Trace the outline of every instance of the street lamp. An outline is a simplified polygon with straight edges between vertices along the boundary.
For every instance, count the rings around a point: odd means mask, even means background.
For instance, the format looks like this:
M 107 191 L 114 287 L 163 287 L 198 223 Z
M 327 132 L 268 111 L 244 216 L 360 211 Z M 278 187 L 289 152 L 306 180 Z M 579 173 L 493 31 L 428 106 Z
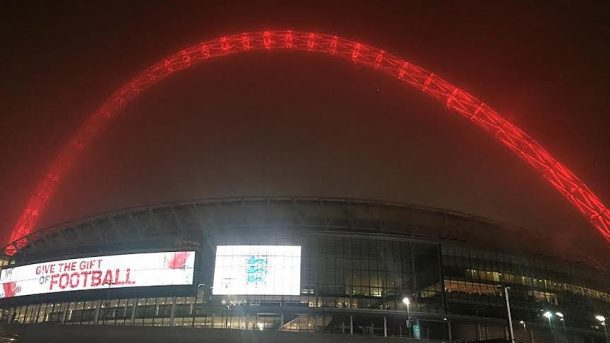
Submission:
M 560 318 L 560 320 L 562 324 L 562 326 L 564 333 L 564 335 L 566 330 L 564 316 L 562 312 L 556 312 L 555 315 Z
M 409 318 L 409 314 L 410 304 L 411 303 L 409 298 L 408 297 L 404 297 L 402 300 L 402 303 L 406 306 L 407 310 L 407 314 Z
M 549 311 L 545 311 L 543 314 L 544 317 L 547 318 L 549 324 L 549 328 L 553 337 L 553 342 L 555 342 L 555 337 L 553 331 L 551 320 L 552 316 L 553 318 L 553 313 Z
M 606 343 L 609 343 L 609 339 L 607 330 L 606 321 L 605 322 L 606 318 L 602 315 L 596 315 L 595 318 L 596 319 L 599 321 L 604 329 L 605 339 L 606 339 Z
M 411 326 L 410 313 L 410 300 L 407 296 L 402 299 L 402 303 L 406 306 L 407 310 L 407 320 L 406 325 L 407 323 L 407 328 L 408 330 Z

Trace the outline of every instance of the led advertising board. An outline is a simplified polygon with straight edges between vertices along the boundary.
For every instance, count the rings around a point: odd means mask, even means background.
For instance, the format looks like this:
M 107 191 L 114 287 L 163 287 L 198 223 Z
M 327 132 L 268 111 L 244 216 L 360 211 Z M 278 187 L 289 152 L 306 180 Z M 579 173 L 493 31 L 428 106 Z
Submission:
M 213 286 L 213 295 L 300 295 L 301 246 L 243 245 L 234 245 L 230 246 L 217 246 Z
M 129 287 L 181 285 L 189 285 L 193 283 L 193 279 L 195 255 L 195 251 L 181 251 L 177 252 L 160 252 L 90 257 L 47 262 L 2 269 L 0 273 L 0 298 L 81 290 L 102 289 Z

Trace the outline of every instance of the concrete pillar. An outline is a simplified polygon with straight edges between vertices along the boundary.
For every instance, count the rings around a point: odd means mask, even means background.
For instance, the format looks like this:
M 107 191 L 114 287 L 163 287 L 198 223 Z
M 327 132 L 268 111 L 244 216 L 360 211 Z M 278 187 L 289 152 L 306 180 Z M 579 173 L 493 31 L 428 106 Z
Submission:
M 100 299 L 97 303 L 96 309 L 94 315 L 94 325 L 98 325 L 99 318 L 99 314 L 102 303 L 102 302 Z
M 176 301 L 176 297 L 173 297 L 172 300 L 170 312 L 170 326 L 174 326 L 175 320 Z
M 70 303 L 67 303 L 62 315 L 61 322 L 61 324 L 64 324 L 66 319 L 68 310 L 70 306 Z
M 131 316 L 130 321 L 130 325 L 133 326 L 135 325 L 135 317 L 136 311 L 138 304 L 138 303 L 137 299 L 136 299 L 132 308 Z
M 9 310 L 7 319 L 7 323 L 10 324 L 11 324 L 13 315 L 15 312 L 15 308 L 13 307 L 12 306 Z
M 450 341 L 454 340 L 452 338 L 452 325 L 450 321 L 447 321 L 448 337 L 449 341 Z
M 37 312 L 33 321 L 34 323 L 38 323 L 38 319 L 40 316 L 40 312 L 43 305 L 40 305 L 39 303 L 38 307 Z M 565 325 L 564 327 L 564 333 L 565 331 Z M 46 307 L 46 304 L 45 305 Z
M 383 325 L 384 337 L 387 337 L 387 317 L 384 316 L 383 321 Z

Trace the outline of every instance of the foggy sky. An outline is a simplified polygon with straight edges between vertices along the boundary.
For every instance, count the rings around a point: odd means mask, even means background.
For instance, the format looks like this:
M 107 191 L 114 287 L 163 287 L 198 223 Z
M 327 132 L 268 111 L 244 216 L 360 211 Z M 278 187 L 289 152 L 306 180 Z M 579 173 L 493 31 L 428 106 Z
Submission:
M 262 52 L 231 56 L 201 64 L 148 90 L 119 115 L 93 144 L 67 176 L 43 216 L 38 228 L 89 215 L 131 206 L 219 196 L 286 195 L 357 197 L 426 205 L 470 213 L 557 237 L 541 250 L 565 249 L 574 244 L 590 249 L 601 261 L 609 257 L 601 236 L 544 180 L 494 139 L 418 91 L 368 69 L 325 56 L 285 52 Z M 232 3 L 118 2 L 45 2 L 5 3 L 0 13 L 0 219 L 5 235 L 11 229 L 31 192 L 59 149 L 76 129 L 112 92 L 140 70 L 179 49 L 222 34 L 270 28 L 321 31 L 367 42 L 418 64 L 473 93 L 530 134 L 591 187 L 607 205 L 610 199 L 610 62 L 610 6 L 603 2 L 446 2 L 424 1 L 317 3 L 290 4 L 268 2 Z

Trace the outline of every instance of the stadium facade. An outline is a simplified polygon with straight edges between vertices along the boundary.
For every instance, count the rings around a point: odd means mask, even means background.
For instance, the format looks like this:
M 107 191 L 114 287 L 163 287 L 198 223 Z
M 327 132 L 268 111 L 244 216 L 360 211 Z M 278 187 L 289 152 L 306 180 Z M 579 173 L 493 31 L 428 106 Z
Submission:
M 399 204 L 350 199 L 285 197 L 219 199 L 124 210 L 53 227 L 30 235 L 17 254 L 3 257 L 0 321 L 7 326 L 65 325 L 162 326 L 267 331 L 328 333 L 338 335 L 371 335 L 425 340 L 466 341 L 507 340 L 510 336 L 504 287 L 508 287 L 514 336 L 518 342 L 604 342 L 606 338 L 600 315 L 610 319 L 610 277 L 607 272 L 582 263 L 540 255 L 535 248 L 545 239 L 514 228 L 507 228 L 484 219 L 453 212 Z

